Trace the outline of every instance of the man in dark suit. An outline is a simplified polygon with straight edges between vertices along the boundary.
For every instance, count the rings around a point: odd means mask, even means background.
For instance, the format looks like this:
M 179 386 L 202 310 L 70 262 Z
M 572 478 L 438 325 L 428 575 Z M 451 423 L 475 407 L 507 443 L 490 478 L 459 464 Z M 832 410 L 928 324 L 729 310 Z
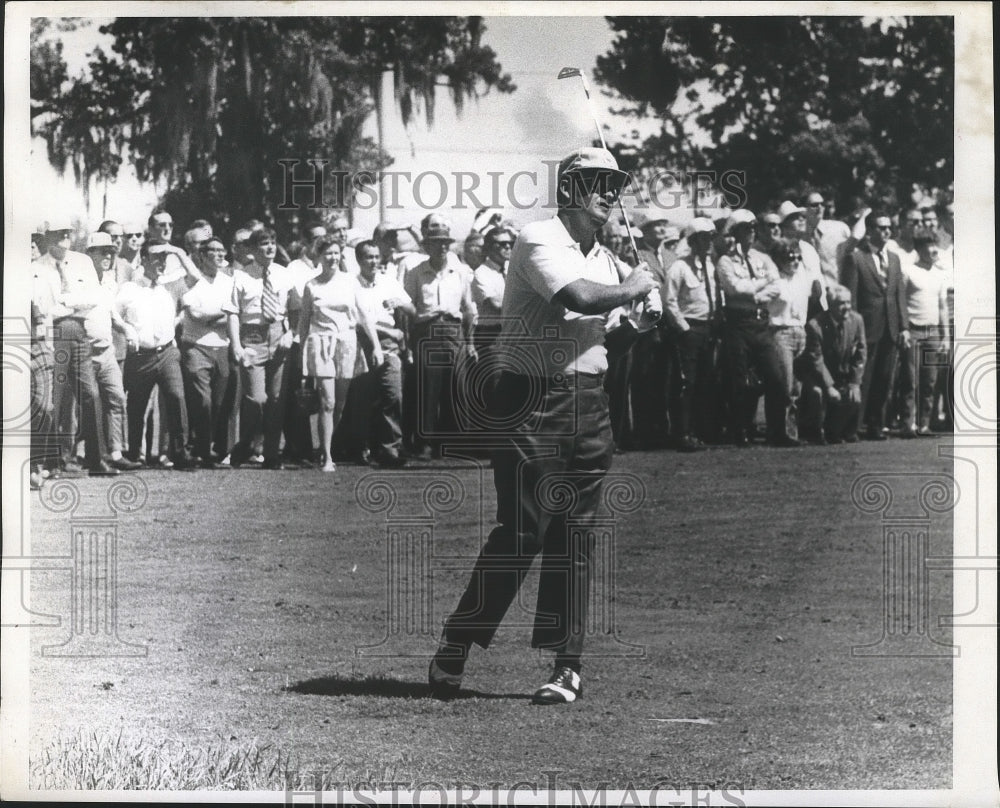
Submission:
M 808 442 L 820 444 L 856 441 L 860 409 L 862 380 L 867 356 L 864 321 L 860 315 L 851 310 L 851 293 L 840 285 L 828 288 L 829 307 L 806 324 L 806 350 L 795 360 L 796 375 L 803 384 L 801 396 L 801 434 Z
M 861 387 L 861 414 L 866 425 L 868 439 L 886 440 L 885 409 L 890 394 L 899 349 L 908 349 L 910 340 L 906 319 L 905 285 L 898 256 L 887 249 L 887 243 L 892 231 L 891 219 L 884 212 L 872 211 L 865 218 L 866 236 L 844 263 L 843 280 L 852 297 L 854 307 L 863 318 L 867 344 L 867 361 Z

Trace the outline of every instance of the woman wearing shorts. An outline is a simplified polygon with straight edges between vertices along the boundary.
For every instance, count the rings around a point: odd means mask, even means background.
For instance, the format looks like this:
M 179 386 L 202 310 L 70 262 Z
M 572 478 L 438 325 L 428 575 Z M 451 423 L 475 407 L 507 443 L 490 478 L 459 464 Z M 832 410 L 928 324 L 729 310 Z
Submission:
M 376 366 L 382 364 L 383 358 L 374 327 L 358 300 L 358 294 L 361 288 L 355 276 L 341 271 L 341 249 L 338 243 L 325 237 L 316 245 L 322 267 L 320 275 L 306 283 L 298 326 L 304 357 L 303 374 L 315 378 L 320 400 L 318 423 L 323 464 L 322 471 L 329 472 L 336 471 L 331 456 L 331 440 L 343 410 L 351 380 L 356 375 L 357 349 L 357 327 L 359 323 L 375 347 L 372 358 Z

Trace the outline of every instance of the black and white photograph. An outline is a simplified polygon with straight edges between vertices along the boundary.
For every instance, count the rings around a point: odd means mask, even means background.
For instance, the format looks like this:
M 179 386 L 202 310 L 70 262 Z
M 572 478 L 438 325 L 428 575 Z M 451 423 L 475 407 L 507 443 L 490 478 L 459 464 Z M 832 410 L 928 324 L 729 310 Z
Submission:
M 0 798 L 21 801 L 255 801 L 289 805 L 386 804 L 645 806 L 770 805 L 997 806 L 997 319 L 995 290 L 993 20 L 989 3 L 164 2 L 25 2 L 5 6 L 2 610 L 0 617 Z

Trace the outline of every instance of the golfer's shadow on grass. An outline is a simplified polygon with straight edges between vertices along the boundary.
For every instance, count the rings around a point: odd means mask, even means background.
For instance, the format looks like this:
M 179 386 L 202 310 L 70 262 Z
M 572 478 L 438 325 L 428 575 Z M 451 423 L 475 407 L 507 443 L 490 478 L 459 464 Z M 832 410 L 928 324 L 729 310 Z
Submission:
M 369 696 L 391 698 L 432 698 L 429 686 L 426 682 L 416 682 L 378 676 L 367 676 L 360 679 L 333 675 L 306 680 L 285 687 L 284 691 L 308 695 L 335 696 Z M 454 699 L 480 698 L 485 699 L 507 699 L 512 700 L 529 699 L 530 695 L 522 693 L 510 694 L 489 693 L 463 688 Z

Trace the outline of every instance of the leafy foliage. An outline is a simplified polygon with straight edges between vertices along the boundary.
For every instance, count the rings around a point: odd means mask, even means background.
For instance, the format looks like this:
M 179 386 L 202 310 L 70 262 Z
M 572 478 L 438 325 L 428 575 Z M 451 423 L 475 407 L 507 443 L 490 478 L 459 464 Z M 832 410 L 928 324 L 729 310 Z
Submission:
M 615 38 L 610 51 L 597 59 L 596 79 L 624 104 L 616 112 L 630 116 L 656 115 L 661 120 L 661 132 L 631 146 L 640 165 L 723 171 L 733 169 L 746 171 L 748 204 L 759 208 L 816 187 L 834 195 L 840 205 L 873 200 L 891 203 L 910 195 L 915 184 L 928 189 L 949 187 L 953 176 L 954 76 L 954 31 L 951 17 L 852 18 L 848 17 L 748 17 L 734 18 L 608 17 Z
M 351 18 L 345 17 L 193 18 L 118 18 L 100 30 L 113 38 L 109 55 L 98 49 L 91 55 L 90 75 L 73 81 L 56 104 L 48 89 L 59 77 L 56 53 L 32 46 L 32 100 L 36 101 L 34 69 L 38 64 L 38 99 L 55 111 L 36 126 L 48 143 L 51 162 L 61 170 L 70 162 L 79 181 L 115 176 L 122 159 L 132 161 L 141 180 L 165 181 L 170 190 L 163 201 L 180 222 L 207 215 L 221 225 L 261 216 L 291 229 L 298 213 L 280 211 L 285 171 L 279 160 L 326 159 L 323 204 L 339 207 L 350 202 L 343 190 L 342 172 L 379 169 L 391 161 L 370 138 L 362 137 L 362 127 L 378 101 L 383 71 L 391 69 L 395 77 L 396 97 L 405 122 L 422 110 L 432 123 L 436 85 L 445 81 L 459 110 L 465 100 L 493 88 L 508 93 L 515 88 L 490 49 L 478 44 L 483 25 L 478 18 Z M 299 177 L 310 171 L 303 163 Z

